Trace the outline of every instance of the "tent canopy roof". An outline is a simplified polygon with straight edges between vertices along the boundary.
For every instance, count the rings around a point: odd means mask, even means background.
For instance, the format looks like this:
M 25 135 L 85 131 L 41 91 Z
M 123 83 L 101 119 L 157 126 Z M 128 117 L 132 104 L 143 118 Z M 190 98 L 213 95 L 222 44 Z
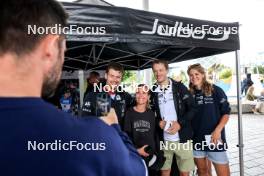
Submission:
M 67 49 L 64 66 L 64 70 L 98 70 L 105 69 L 108 63 L 112 61 L 121 63 L 127 69 L 135 70 L 149 68 L 153 60 L 158 59 L 168 60 L 169 63 L 176 62 L 228 52 L 238 50 L 239 48 L 238 23 L 223 23 L 173 16 L 121 7 L 108 6 L 102 5 L 94 5 L 79 3 L 62 3 L 69 14 L 69 25 L 74 29 L 78 28 L 82 30 L 77 32 L 73 30 L 67 36 Z M 82 33 L 85 29 L 87 33 Z

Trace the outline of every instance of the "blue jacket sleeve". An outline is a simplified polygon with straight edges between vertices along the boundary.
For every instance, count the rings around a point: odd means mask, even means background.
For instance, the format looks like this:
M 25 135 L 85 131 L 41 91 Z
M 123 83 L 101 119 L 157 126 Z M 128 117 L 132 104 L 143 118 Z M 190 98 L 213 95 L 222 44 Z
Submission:
M 133 144 L 132 141 L 131 141 L 126 133 L 122 132 L 120 126 L 117 124 L 112 124 L 114 125 L 110 125 L 114 128 L 115 128 L 116 132 L 117 131 L 121 138 L 124 143 L 130 151 L 131 152 L 135 153 L 136 155 L 140 157 L 136 149 L 135 149 Z
M 225 115 L 226 114 L 230 114 L 231 108 L 230 110 L 230 105 L 228 101 L 227 97 L 224 91 L 219 87 L 215 86 L 215 91 L 217 98 L 218 103 L 217 101 L 218 105 L 219 103 L 219 108 L 221 116 Z
M 127 148 L 129 152 L 129 156 L 131 161 L 130 166 L 133 172 L 133 175 L 142 176 L 147 176 L 148 174 L 147 168 L 144 161 L 143 160 L 138 153 L 133 144 L 129 138 L 126 133 L 122 132 L 120 126 L 117 124 L 112 124 L 114 125 L 110 125 L 117 131 L 123 142 Z M 129 172 L 126 174 L 129 175 Z

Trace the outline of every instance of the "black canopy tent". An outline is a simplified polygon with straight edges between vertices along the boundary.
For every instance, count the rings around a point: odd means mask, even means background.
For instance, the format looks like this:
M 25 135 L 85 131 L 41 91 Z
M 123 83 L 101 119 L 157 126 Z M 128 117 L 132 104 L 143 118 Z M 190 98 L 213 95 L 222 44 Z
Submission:
M 238 34 L 230 34 L 227 32 L 223 34 L 223 29 L 230 30 L 238 29 L 238 23 L 221 23 L 173 16 L 125 8 L 109 6 L 103 6 L 72 3 L 63 3 L 70 16 L 68 24 L 88 29 L 86 34 L 80 34 L 75 31 L 67 36 L 67 45 L 68 49 L 65 60 L 64 70 L 72 69 L 76 70 L 103 69 L 111 61 L 122 63 L 126 69 L 142 69 L 149 68 L 151 63 L 155 59 L 161 58 L 173 62 L 177 62 L 207 56 L 233 51 L 239 49 L 239 39 Z M 209 30 L 203 32 L 202 27 Z M 220 29 L 218 32 L 212 29 Z
M 170 63 L 183 61 L 223 53 L 232 51 L 236 51 L 237 94 L 238 110 L 238 120 L 240 164 L 240 175 L 244 175 L 243 168 L 243 154 L 242 121 L 240 85 L 239 46 L 238 23 L 223 23 L 194 19 L 168 15 L 120 7 L 115 7 L 108 4 L 93 5 L 81 3 L 62 3 L 69 14 L 69 26 L 79 28 L 80 32 L 72 31 L 67 36 L 67 50 L 63 70 L 104 70 L 108 63 L 112 61 L 121 63 L 126 69 L 137 70 L 145 69 L 150 67 L 153 60 L 158 59 L 168 60 Z M 86 29 L 86 33 L 82 33 L 84 29 Z

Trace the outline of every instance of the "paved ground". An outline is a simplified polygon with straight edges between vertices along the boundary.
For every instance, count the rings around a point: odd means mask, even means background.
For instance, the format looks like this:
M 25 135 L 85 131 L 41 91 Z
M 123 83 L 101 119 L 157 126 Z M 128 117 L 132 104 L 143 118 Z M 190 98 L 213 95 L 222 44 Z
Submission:
M 245 147 L 244 148 L 244 159 L 245 163 L 244 164 L 245 176 L 264 176 L 264 115 L 243 114 L 243 129 L 244 143 Z M 238 126 L 237 115 L 231 115 L 230 121 L 228 123 L 226 130 L 227 137 L 229 148 L 228 153 L 230 161 L 231 175 L 234 176 L 239 176 L 239 151 L 236 146 L 238 143 Z

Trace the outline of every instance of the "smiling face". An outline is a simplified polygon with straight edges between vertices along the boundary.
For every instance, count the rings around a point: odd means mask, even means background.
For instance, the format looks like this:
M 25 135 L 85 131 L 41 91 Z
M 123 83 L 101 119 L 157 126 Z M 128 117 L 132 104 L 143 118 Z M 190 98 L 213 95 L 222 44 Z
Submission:
M 144 87 L 139 87 L 137 88 L 136 97 L 136 101 L 137 105 L 147 105 L 149 98 L 150 94 L 149 96 L 148 90 L 146 86 L 142 86 Z
M 161 63 L 156 63 L 158 64 L 154 64 L 153 67 L 153 72 L 156 79 L 159 84 L 162 83 L 167 80 L 167 77 L 168 71 L 165 66 L 165 65 Z
M 107 81 L 106 80 L 106 84 L 110 86 L 113 90 L 114 89 L 118 86 L 120 85 L 122 78 L 122 73 L 119 71 L 113 69 L 109 69 L 108 73 L 105 74 L 105 77 Z
M 198 87 L 202 87 L 205 77 L 205 75 L 197 70 L 193 68 L 193 69 L 190 70 L 189 73 L 190 82 L 195 86 Z

